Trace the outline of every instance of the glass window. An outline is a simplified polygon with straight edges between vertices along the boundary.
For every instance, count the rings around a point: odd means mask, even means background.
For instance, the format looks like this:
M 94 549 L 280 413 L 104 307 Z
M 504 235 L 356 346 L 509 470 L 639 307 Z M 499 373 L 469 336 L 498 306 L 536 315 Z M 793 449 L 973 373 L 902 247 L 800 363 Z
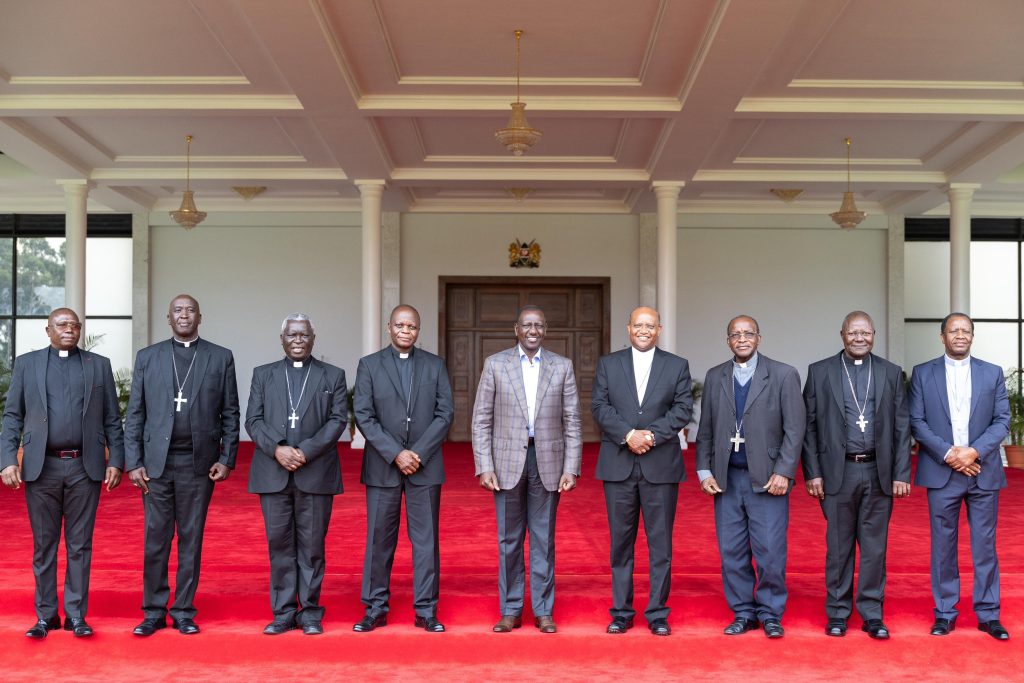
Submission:
M 909 318 L 942 318 L 949 312 L 950 292 L 949 272 L 950 268 L 949 242 L 906 242 L 904 251 L 905 261 L 905 316 Z
M 971 351 L 972 356 L 996 364 L 1004 370 L 1017 365 L 1018 341 L 1018 333 L 1019 325 L 1015 323 L 994 323 L 976 322 L 974 339 Z
M 15 324 L 16 345 L 15 352 L 16 356 L 35 350 L 43 349 L 51 344 L 45 330 L 48 321 L 43 318 L 31 318 L 29 319 L 16 319 Z
M 0 364 L 10 366 L 13 357 L 11 345 L 12 341 L 12 323 L 10 319 L 0 319 Z
M 86 310 L 89 317 L 104 316 L 130 316 L 132 312 L 132 238 L 88 238 L 86 252 Z
M 65 247 L 65 238 L 33 237 L 22 237 L 17 239 L 17 291 L 16 314 L 20 316 L 31 315 L 48 315 L 53 309 L 64 305 L 65 297 L 64 283 Z
M 936 322 L 907 322 L 905 326 L 905 345 L 904 370 L 910 375 L 914 366 L 935 358 L 945 352 L 940 339 L 940 324 Z
M 970 251 L 971 273 L 970 281 L 971 315 L 975 318 L 1018 318 L 1018 258 L 1016 242 L 972 242 Z
M 91 318 L 86 322 L 85 334 L 93 343 L 91 350 L 110 359 L 112 368 L 114 372 L 122 368 L 131 368 L 133 363 L 132 352 L 132 321 L 128 319 L 115 319 Z
M 0 315 L 6 316 L 10 316 L 12 312 L 12 291 L 13 275 L 12 271 L 13 255 L 13 238 L 0 238 Z M 9 356 L 2 356 L 3 359 Z M 7 340 L 11 339 L 8 335 Z

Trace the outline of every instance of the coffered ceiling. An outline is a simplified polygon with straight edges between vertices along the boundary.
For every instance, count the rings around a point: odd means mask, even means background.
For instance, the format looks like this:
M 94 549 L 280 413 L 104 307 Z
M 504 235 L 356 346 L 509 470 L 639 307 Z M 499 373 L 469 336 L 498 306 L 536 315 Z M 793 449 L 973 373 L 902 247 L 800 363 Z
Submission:
M 684 182 L 679 208 L 694 212 L 827 213 L 836 209 L 846 181 L 844 136 L 853 138 L 853 185 L 861 209 L 874 213 L 943 214 L 950 183 L 976 183 L 975 215 L 1024 216 L 1024 3 L 1016 0 L 549 0 L 56 0 L 0 1 L 0 212 L 62 210 L 62 179 L 88 179 L 91 210 L 162 211 L 176 209 L 184 183 L 184 135 L 192 134 L 192 183 L 201 209 L 261 211 L 346 210 L 358 208 L 357 180 L 384 180 L 386 209 L 408 211 L 653 212 L 652 182 Z M 494 141 L 494 130 L 505 125 L 514 95 L 514 29 L 522 29 L 522 97 L 530 124 L 544 132 L 543 139 L 523 157 L 513 157 Z M 266 192 L 248 202 L 231 189 L 236 186 L 266 186 Z M 789 203 L 771 194 L 772 189 L 803 190 Z

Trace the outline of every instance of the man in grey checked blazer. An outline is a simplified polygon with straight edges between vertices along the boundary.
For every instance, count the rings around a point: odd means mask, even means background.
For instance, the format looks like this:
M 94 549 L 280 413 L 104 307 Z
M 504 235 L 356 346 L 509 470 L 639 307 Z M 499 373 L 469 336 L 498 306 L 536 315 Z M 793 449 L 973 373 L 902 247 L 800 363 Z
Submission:
M 545 633 L 557 632 L 553 619 L 556 510 L 560 493 L 574 489 L 580 472 L 582 444 L 578 394 L 571 361 L 541 347 L 547 329 L 544 313 L 538 306 L 526 305 L 520 312 L 515 328 L 517 346 L 486 358 L 477 391 L 472 420 L 472 437 L 476 472 L 482 487 L 495 493 L 500 558 L 499 571 L 499 598 L 502 617 L 492 630 L 505 633 L 521 626 L 525 589 L 524 544 L 527 527 L 530 535 L 530 593 L 536 627 Z

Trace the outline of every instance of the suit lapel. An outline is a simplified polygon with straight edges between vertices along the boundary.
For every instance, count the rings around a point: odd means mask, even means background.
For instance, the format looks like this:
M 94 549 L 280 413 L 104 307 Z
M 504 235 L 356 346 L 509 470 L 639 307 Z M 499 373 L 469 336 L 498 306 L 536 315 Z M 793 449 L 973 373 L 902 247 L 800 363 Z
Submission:
M 524 418 L 528 419 L 529 413 L 521 367 L 521 361 L 518 354 L 518 347 L 514 347 L 509 353 L 505 366 L 505 370 L 509 378 L 512 389 L 520 405 Z
M 875 388 L 875 396 L 874 400 L 876 413 L 880 408 L 886 387 L 885 367 L 876 357 L 872 359 L 872 368 L 873 380 Z
M 84 351 L 80 351 L 83 370 L 84 391 L 83 412 L 83 416 L 87 413 L 92 392 L 94 369 L 94 360 L 91 354 Z
M 203 348 L 203 342 L 198 342 L 196 349 L 195 365 L 192 370 L 192 379 L 189 391 L 188 406 L 190 412 L 197 401 L 194 400 L 198 393 L 199 388 L 205 376 L 209 360 L 209 355 Z
M 945 362 L 943 357 L 938 358 L 929 368 L 930 379 L 934 386 L 933 390 L 940 402 L 947 420 L 951 423 L 951 419 L 945 373 Z M 973 383 L 974 370 L 972 362 L 972 381 Z M 972 396 L 973 394 L 973 385 L 972 387 Z
M 553 368 L 551 362 L 551 357 L 545 351 L 542 357 L 539 372 L 536 401 L 535 406 L 535 420 L 540 411 L 541 402 L 551 382 L 553 373 Z
M 731 414 L 736 418 L 735 395 L 735 389 L 730 365 L 726 365 L 719 374 L 718 378 L 721 388 L 722 393 L 725 397 L 725 401 Z
M 749 413 L 753 404 L 765 388 L 769 379 L 767 364 L 761 356 L 758 363 L 751 381 L 751 385 L 744 408 L 744 417 Z
M 828 368 L 828 378 L 834 399 L 841 414 L 845 413 L 845 402 L 843 396 L 842 382 L 845 380 L 843 371 L 841 367 L 842 361 L 841 354 L 834 356 Z
M 980 400 L 983 389 L 981 383 L 982 379 L 981 374 L 983 370 L 979 363 L 978 364 L 972 356 L 970 363 L 971 381 L 971 392 L 970 411 L 969 416 L 975 414 L 978 401 Z
M 650 390 L 653 382 L 659 377 L 665 362 L 662 351 L 656 347 L 654 351 L 654 356 L 652 360 L 652 364 L 647 378 L 647 382 L 644 388 L 645 390 L 643 398 L 640 402 L 640 407 L 643 407 L 651 393 Z M 634 385 L 635 388 L 635 380 Z
M 411 408 L 415 403 L 417 398 L 418 384 L 418 379 L 425 370 L 422 354 L 414 349 L 411 356 L 412 368 L 412 374 L 410 382 L 410 394 L 407 398 L 407 403 L 411 415 Z
M 48 409 L 47 402 L 46 379 L 46 373 L 48 362 L 49 350 L 46 348 L 40 352 L 39 361 L 36 365 L 37 383 L 41 395 L 41 399 L 44 411 Z
M 404 387 L 402 385 L 401 378 L 399 374 L 396 361 L 390 347 L 380 353 L 380 359 L 386 375 L 392 383 L 400 397 L 406 398 Z
M 301 399 L 297 405 L 296 412 L 299 416 L 302 416 L 312 401 L 312 397 L 316 392 L 321 379 L 324 375 L 324 371 L 320 363 L 310 358 L 309 374 L 305 381 L 305 390 L 303 393 L 301 387 L 292 387 L 293 400 L 299 400 L 298 392 L 302 392 Z
M 624 375 L 628 382 L 628 391 L 638 409 L 640 408 L 640 402 L 637 395 L 637 385 L 633 362 L 633 357 L 631 348 L 625 351 L 621 356 Z

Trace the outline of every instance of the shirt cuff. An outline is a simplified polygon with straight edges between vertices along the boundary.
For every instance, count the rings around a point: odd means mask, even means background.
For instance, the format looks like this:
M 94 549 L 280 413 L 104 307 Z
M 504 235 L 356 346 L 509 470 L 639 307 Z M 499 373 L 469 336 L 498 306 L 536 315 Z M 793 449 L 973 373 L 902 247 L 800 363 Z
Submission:
M 951 447 L 946 453 L 944 456 L 944 461 L 948 463 L 951 455 L 952 455 L 953 450 Z
M 702 470 L 698 469 L 697 474 L 699 481 L 702 483 L 707 479 L 713 476 L 711 470 Z

